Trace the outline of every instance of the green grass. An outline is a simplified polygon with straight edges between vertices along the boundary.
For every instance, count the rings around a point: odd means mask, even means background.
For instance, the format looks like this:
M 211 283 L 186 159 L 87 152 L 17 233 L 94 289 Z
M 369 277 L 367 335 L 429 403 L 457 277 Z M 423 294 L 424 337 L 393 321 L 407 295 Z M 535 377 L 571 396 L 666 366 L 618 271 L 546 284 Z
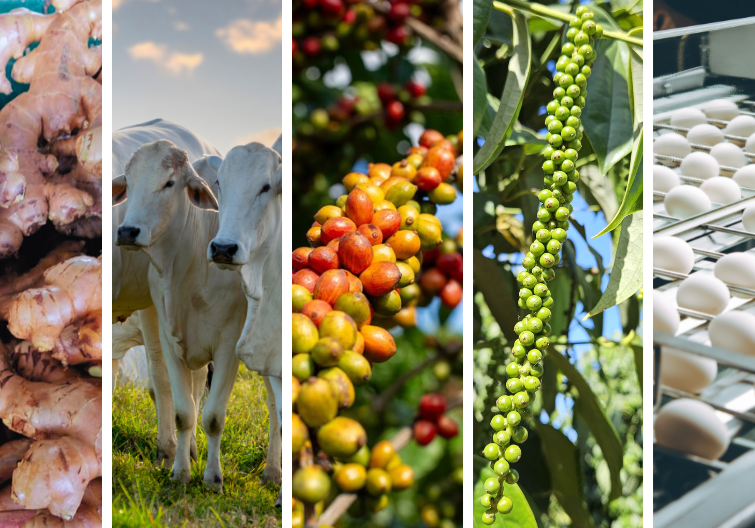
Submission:
M 279 488 L 271 484 L 262 485 L 262 472 L 265 466 L 269 427 L 265 388 L 261 377 L 247 370 L 242 366 L 231 396 L 222 440 L 221 457 L 224 480 L 223 494 L 212 492 L 203 487 L 202 477 L 206 459 L 206 440 L 200 426 L 197 430 L 197 441 L 200 461 L 192 463 L 191 482 L 187 485 L 172 482 L 169 477 L 170 468 L 155 468 L 157 424 L 154 406 L 145 390 L 119 386 L 114 395 L 113 411 L 113 527 L 180 527 L 223 528 L 255 526 L 270 528 L 280 526 L 280 513 L 273 507 Z

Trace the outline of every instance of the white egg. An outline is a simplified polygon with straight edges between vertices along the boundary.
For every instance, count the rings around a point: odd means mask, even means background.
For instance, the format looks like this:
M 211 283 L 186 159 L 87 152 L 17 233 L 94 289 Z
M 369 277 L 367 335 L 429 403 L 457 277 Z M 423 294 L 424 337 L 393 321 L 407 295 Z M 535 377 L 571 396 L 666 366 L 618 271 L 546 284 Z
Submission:
M 686 139 L 692 144 L 700 144 L 713 146 L 725 140 L 723 131 L 715 126 L 710 124 L 701 124 L 693 127 L 687 132 Z
M 700 188 L 708 195 L 712 202 L 723 204 L 734 202 L 742 198 L 740 186 L 730 178 L 717 176 L 703 182 Z
M 670 122 L 671 125 L 677 127 L 690 128 L 696 125 L 707 123 L 707 117 L 702 111 L 696 108 L 685 108 L 676 111 L 671 115 Z
M 755 255 L 751 253 L 739 252 L 727 254 L 718 259 L 714 268 L 714 275 L 725 283 L 751 289 L 755 289 Z M 750 297 L 734 292 L 731 294 L 736 297 Z
M 653 267 L 685 274 L 689 274 L 693 267 L 695 259 L 693 250 L 687 242 L 677 237 L 663 236 L 653 237 Z
M 755 203 L 745 208 L 743 212 L 742 219 L 743 226 L 745 230 L 751 233 L 755 233 Z
M 675 335 L 678 329 L 680 322 L 680 317 L 675 302 L 670 298 L 658 292 L 653 292 L 653 330 L 659 332 Z
M 661 372 L 661 380 L 662 384 L 675 389 L 691 393 L 699 393 L 714 381 L 718 370 L 717 362 L 712 359 L 699 356 L 668 347 L 662 347 Z
M 683 280 L 679 286 L 677 293 L 677 303 L 679 307 L 704 313 L 713 315 L 717 315 L 723 312 L 726 308 L 730 300 L 730 294 L 728 288 L 724 282 L 712 275 L 700 273 L 694 273 L 687 278 Z
M 749 136 L 745 144 L 744 150 L 749 153 L 755 153 L 755 134 L 754 134 L 750 136 Z
M 658 444 L 665 447 L 711 460 L 719 459 L 727 450 L 730 442 L 730 438 L 725 425 L 718 417 L 715 410 L 708 404 L 695 400 L 683 398 L 672 401 L 662 407 L 658 413 L 654 425 L 655 438 Z
M 710 210 L 712 206 L 710 199 L 705 192 L 698 188 L 690 185 L 681 185 L 670 190 L 665 197 L 664 206 L 669 215 L 676 218 L 685 219 Z
M 682 175 L 689 177 L 703 179 L 707 179 L 715 177 L 719 175 L 719 163 L 712 155 L 705 152 L 695 151 L 685 156 L 681 163 L 680 168 Z
M 729 311 L 714 318 L 710 323 L 708 327 L 708 332 L 712 345 L 716 347 L 748 355 L 755 355 L 755 315 L 747 312 L 739 311 Z
M 717 99 L 704 104 L 701 108 L 708 118 L 728 121 L 739 115 L 739 110 L 735 102 L 729 99 Z
M 680 181 L 679 177 L 671 168 L 655 164 L 653 166 L 653 190 L 666 193 L 671 189 L 680 185 Z
M 748 188 L 755 189 L 755 164 L 749 164 L 742 167 L 737 170 L 734 174 L 732 178 L 740 187 L 744 187 Z
M 755 133 L 755 117 L 747 115 L 740 115 L 731 120 L 724 129 L 725 134 L 747 138 L 751 135 Z
M 684 137 L 676 133 L 670 132 L 661 135 L 654 140 L 653 147 L 654 154 L 683 158 L 692 151 L 689 141 Z
M 732 143 L 724 142 L 716 145 L 711 148 L 710 155 L 714 157 L 718 161 L 719 165 L 724 166 L 737 168 L 745 166 L 747 164 L 747 160 L 742 149 Z

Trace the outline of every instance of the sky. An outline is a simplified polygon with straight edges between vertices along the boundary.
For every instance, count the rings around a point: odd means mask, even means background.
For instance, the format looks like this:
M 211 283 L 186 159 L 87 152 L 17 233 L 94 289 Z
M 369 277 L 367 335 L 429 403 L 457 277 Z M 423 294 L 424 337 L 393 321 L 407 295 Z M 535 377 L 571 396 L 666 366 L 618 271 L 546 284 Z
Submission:
M 254 140 L 270 146 L 280 133 L 282 114 L 282 86 L 281 5 L 279 0 L 113 0 L 113 130 L 158 118 L 163 118 L 185 126 L 211 142 L 224 154 L 234 146 Z

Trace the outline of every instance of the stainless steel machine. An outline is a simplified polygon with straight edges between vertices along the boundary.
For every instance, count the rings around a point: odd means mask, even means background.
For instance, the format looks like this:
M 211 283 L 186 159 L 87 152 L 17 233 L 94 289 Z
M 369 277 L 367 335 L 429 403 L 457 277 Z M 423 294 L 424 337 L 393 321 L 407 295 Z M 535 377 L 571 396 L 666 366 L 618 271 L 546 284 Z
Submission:
M 676 336 L 654 331 L 654 420 L 662 406 L 679 398 L 697 399 L 711 405 L 725 426 L 731 440 L 728 451 L 715 461 L 654 445 L 653 475 L 654 491 L 654 528 L 742 528 L 755 526 L 755 350 L 749 355 L 711 346 L 707 329 L 712 317 L 703 313 L 680 309 L 681 322 Z M 670 116 L 679 109 L 700 107 L 713 100 L 728 99 L 735 102 L 741 115 L 755 115 L 755 18 L 751 18 L 654 33 L 653 110 L 654 139 L 669 130 L 686 136 L 687 128 L 670 126 Z M 664 209 L 665 192 L 654 192 L 653 237 L 672 236 L 686 240 L 695 252 L 695 264 L 691 273 L 710 273 L 717 259 L 730 252 L 755 252 L 755 233 L 746 231 L 742 223 L 742 210 L 755 203 L 755 189 L 742 188 L 742 200 L 727 204 L 714 204 L 712 209 L 685 219 L 673 218 Z M 716 360 L 718 368 L 716 380 L 699 394 L 691 394 L 661 385 L 662 346 L 686 353 Z M 654 268 L 653 293 L 673 294 L 684 275 Z M 732 299 L 727 309 L 755 312 L 755 290 L 730 285 Z M 682 160 L 671 156 L 655 156 L 655 163 L 677 168 Z M 682 185 L 700 186 L 701 180 L 680 175 Z M 742 147 L 748 138 L 726 135 L 725 140 Z M 721 166 L 721 176 L 730 176 L 737 168 Z M 726 120 L 708 119 L 708 123 L 724 129 Z M 710 151 L 711 146 L 692 143 L 692 150 Z M 748 163 L 755 163 L 755 154 L 746 153 Z

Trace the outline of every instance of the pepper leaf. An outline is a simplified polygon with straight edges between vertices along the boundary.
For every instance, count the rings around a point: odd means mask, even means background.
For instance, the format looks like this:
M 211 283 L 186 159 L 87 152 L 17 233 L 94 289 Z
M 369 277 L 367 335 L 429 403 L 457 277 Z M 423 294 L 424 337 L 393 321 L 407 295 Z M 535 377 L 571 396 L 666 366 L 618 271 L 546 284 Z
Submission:
M 642 225 L 643 211 L 625 217 L 621 224 L 621 231 L 608 284 L 599 301 L 585 317 L 586 319 L 595 315 L 622 302 L 640 289 L 643 284 L 643 270 L 642 266 L 643 258 L 643 229 Z
M 600 170 L 603 175 L 621 159 L 631 152 L 634 126 L 629 94 L 629 48 L 624 42 L 614 41 L 606 46 L 602 41 L 596 45 L 597 57 L 593 64 L 592 73 L 588 81 L 586 103 L 582 116 L 582 123 L 598 160 Z
M 473 48 L 475 48 L 484 35 L 486 30 L 492 9 L 492 0 L 474 0 L 473 7 Z
M 603 454 L 611 475 L 611 486 L 610 501 L 620 497 L 622 493 L 622 487 L 620 473 L 623 466 L 623 447 L 620 439 L 612 423 L 606 414 L 601 404 L 580 372 L 569 361 L 566 357 L 552 347 L 549 350 L 548 358 L 553 361 L 578 391 L 579 395 L 575 405 L 585 420 Z
M 531 69 L 531 42 L 526 18 L 521 12 L 514 10 L 513 39 L 514 51 L 509 63 L 509 68 L 499 108 L 484 144 L 474 157 L 473 164 L 473 174 L 477 174 L 493 163 L 505 146 L 505 142 L 519 113 L 524 95 L 524 91 Z

